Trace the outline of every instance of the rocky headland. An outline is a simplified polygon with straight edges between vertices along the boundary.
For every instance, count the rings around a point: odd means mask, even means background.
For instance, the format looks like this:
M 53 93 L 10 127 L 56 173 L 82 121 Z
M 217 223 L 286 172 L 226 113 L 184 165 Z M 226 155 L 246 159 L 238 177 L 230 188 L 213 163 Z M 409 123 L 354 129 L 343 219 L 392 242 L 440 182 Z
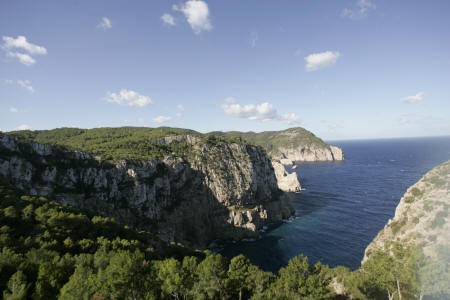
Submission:
M 285 190 L 299 190 L 293 177 L 281 172 L 279 165 L 275 164 L 275 172 L 271 161 L 262 148 L 246 144 L 188 135 L 164 137 L 153 140 L 152 145 L 156 144 L 175 147 L 182 144 L 190 150 L 183 157 L 172 155 L 143 160 L 131 159 L 104 160 L 96 155 L 59 146 L 26 141 L 4 134 L 0 134 L 0 182 L 33 195 L 41 195 L 75 207 L 84 208 L 115 219 L 120 223 L 155 232 L 164 240 L 181 242 L 194 247 L 205 247 L 214 239 L 238 239 L 246 237 L 256 237 L 260 228 L 269 223 L 279 221 L 290 216 L 294 211 L 288 195 L 280 190 L 279 186 Z M 278 181 L 276 175 L 282 173 L 282 177 L 287 177 L 286 182 Z
M 266 150 L 271 159 L 280 161 L 283 165 L 291 165 L 297 162 L 333 161 L 339 161 L 344 159 L 343 150 L 336 146 L 329 145 L 309 131 L 300 127 L 296 127 L 280 131 L 269 131 L 257 133 L 253 132 L 239 132 L 235 131 L 229 132 L 211 132 L 215 135 L 227 137 L 238 137 L 260 146 Z
M 450 203 L 450 160 L 431 170 L 425 175 L 415 184 L 408 189 L 400 201 L 396 209 L 394 219 L 393 217 L 368 246 L 365 251 L 363 263 L 378 249 L 383 249 L 386 243 L 394 241 L 412 242 L 421 248 L 425 256 L 435 258 L 439 250 L 450 245 L 450 217 L 449 213 Z

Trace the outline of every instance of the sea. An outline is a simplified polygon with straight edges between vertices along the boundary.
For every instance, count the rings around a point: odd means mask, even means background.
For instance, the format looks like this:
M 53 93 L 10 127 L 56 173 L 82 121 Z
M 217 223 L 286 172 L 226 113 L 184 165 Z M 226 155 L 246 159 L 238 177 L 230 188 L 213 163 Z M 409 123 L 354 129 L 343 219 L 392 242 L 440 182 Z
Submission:
M 288 220 L 268 226 L 265 231 L 260 233 L 260 239 L 246 240 L 228 244 L 220 251 L 224 255 L 231 258 L 241 253 L 245 255 L 256 265 L 265 270 L 277 273 L 280 268 L 286 265 L 291 258 L 300 254 L 307 256 L 311 264 L 318 262 L 334 267 L 340 265 L 347 267 L 353 270 L 359 267 L 364 254 L 364 250 L 377 234 L 394 215 L 396 207 L 406 190 L 418 181 L 427 172 L 436 166 L 450 159 L 450 136 L 444 137 L 409 138 L 369 140 L 336 141 L 330 143 L 342 148 L 345 156 L 345 161 L 302 163 L 298 163 L 296 168 L 287 167 L 288 172 L 297 172 L 303 190 L 294 196 L 295 216 Z

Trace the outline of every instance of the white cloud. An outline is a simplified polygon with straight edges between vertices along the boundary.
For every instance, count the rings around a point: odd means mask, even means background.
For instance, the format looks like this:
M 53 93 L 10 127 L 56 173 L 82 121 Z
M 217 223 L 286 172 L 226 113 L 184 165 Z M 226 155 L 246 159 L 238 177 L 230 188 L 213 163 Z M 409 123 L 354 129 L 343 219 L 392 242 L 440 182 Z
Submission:
M 203 31 L 210 31 L 213 27 L 210 20 L 209 13 L 209 9 L 207 3 L 201 0 L 188 0 L 185 4 L 179 5 L 172 5 L 173 10 L 182 12 L 186 18 L 188 23 L 189 23 L 195 34 L 199 34 Z
M 153 119 L 153 121 L 157 123 L 162 123 L 167 122 L 173 119 L 171 118 L 173 117 L 167 116 L 159 116 Z
M 11 37 L 5 36 L 3 36 L 4 43 L 4 47 L 8 49 L 18 48 L 26 51 L 30 54 L 38 54 L 43 55 L 47 54 L 47 52 L 46 48 L 28 42 L 25 36 L 19 36 L 15 39 Z
M 236 103 L 236 99 L 232 97 L 227 97 L 224 101 L 224 102 L 229 104 Z
M 45 47 L 36 45 L 28 42 L 25 36 L 19 36 L 15 38 L 7 36 L 3 36 L 4 43 L 1 47 L 6 53 L 7 57 L 14 57 L 18 58 L 21 63 L 28 66 L 33 65 L 36 61 L 31 55 L 37 54 L 38 55 L 44 55 L 48 53 Z M 29 53 L 19 52 L 16 50 L 21 50 Z
M 27 66 L 33 65 L 36 61 L 36 60 L 29 55 L 18 52 L 7 51 L 6 54 L 9 57 L 14 57 L 18 58 L 21 63 Z
M 420 92 L 415 95 L 411 96 L 407 96 L 407 97 L 401 99 L 402 102 L 409 103 L 413 103 L 417 102 L 422 101 L 425 95 L 425 93 L 424 92 Z
M 141 95 L 134 91 L 130 90 L 122 89 L 118 94 L 109 92 L 107 95 L 108 96 L 103 99 L 106 101 L 112 103 L 116 103 L 120 105 L 129 106 L 134 106 L 143 107 L 152 104 L 152 100 L 149 97 Z
M 348 8 L 344 8 L 341 13 L 341 17 L 352 19 L 354 20 L 361 19 L 367 16 L 367 12 L 371 9 L 375 9 L 376 5 L 374 3 L 369 0 L 357 0 L 356 4 L 356 8 L 352 9 Z
M 185 109 L 183 105 L 182 104 L 178 104 L 177 107 L 180 111 L 184 111 Z
M 35 92 L 34 91 L 33 86 L 32 88 L 31 84 L 29 80 L 17 80 L 17 83 L 22 87 L 29 91 L 31 93 Z
M 112 28 L 112 24 L 110 19 L 106 17 L 102 17 L 101 22 L 96 26 L 99 28 L 104 29 L 102 30 L 107 30 Z
M 6 85 L 7 84 L 13 84 L 13 80 L 8 79 L 4 81 Z
M 31 130 L 31 127 L 25 124 L 23 124 L 14 129 L 15 130 Z
M 19 110 L 18 109 L 14 107 L 10 107 L 10 112 L 15 113 L 19 112 Z
M 171 15 L 166 13 L 161 16 L 161 21 L 162 19 L 163 23 L 169 26 L 174 26 L 176 25 L 174 17 Z
M 256 43 L 258 39 L 258 33 L 256 32 L 251 32 L 250 35 L 250 43 L 252 48 L 255 48 L 256 47 Z
M 296 123 L 300 123 L 300 118 L 294 113 L 285 114 L 281 114 L 274 108 L 272 104 L 266 102 L 259 104 L 250 104 L 242 106 L 236 102 L 234 98 L 230 97 L 225 99 L 225 102 L 222 106 L 223 111 L 227 114 L 235 117 L 264 122 L 269 121 L 284 121 L 290 124 Z
M 177 112 L 176 115 L 176 117 L 181 117 L 183 115 L 179 112 Z
M 325 51 L 327 52 L 315 53 L 311 54 L 307 56 L 304 58 L 306 62 L 307 63 L 305 67 L 306 71 L 314 71 L 325 68 L 329 67 L 335 64 L 340 54 L 339 52 Z

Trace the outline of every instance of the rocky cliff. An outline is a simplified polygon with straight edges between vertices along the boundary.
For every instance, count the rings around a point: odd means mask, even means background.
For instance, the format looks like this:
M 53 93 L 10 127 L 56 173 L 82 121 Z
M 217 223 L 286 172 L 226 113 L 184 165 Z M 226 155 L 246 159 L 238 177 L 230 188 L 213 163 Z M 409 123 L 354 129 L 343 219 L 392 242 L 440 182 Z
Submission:
M 450 201 L 450 160 L 430 171 L 420 180 L 406 191 L 396 209 L 394 218 L 390 220 L 386 226 L 379 233 L 366 249 L 363 262 L 373 253 L 378 249 L 382 249 L 386 242 L 399 240 L 412 242 L 422 248 L 425 255 L 429 257 L 435 257 L 439 247 L 450 244 L 450 217 L 449 213 Z
M 288 196 L 278 189 L 276 177 L 270 160 L 260 147 L 188 136 L 164 138 L 154 143 L 187 143 L 190 149 L 188 157 L 168 156 L 146 160 L 125 160 L 105 161 L 88 153 L 32 142 L 22 142 L 8 135 L 0 134 L 0 182 L 34 195 L 42 195 L 73 206 L 89 209 L 106 216 L 113 217 L 120 222 L 137 228 L 158 232 L 161 238 L 170 241 L 178 241 L 194 247 L 205 247 L 213 239 L 236 239 L 256 236 L 258 229 L 268 223 L 278 221 L 289 216 L 294 212 Z
M 210 134 L 227 137 L 238 137 L 260 146 L 264 148 L 272 159 L 278 160 L 285 165 L 290 165 L 297 161 L 306 161 L 310 162 L 317 161 L 331 161 L 344 159 L 343 151 L 338 147 L 326 143 L 312 133 L 305 129 L 300 127 L 296 127 L 280 131 L 269 131 L 257 133 L 253 132 L 239 132 L 235 131 L 229 132 L 213 132 Z
M 323 146 L 316 145 L 312 144 L 313 145 L 306 145 L 291 147 L 279 147 L 277 153 L 273 154 L 272 159 L 279 159 L 283 164 L 288 165 L 298 162 L 302 161 L 306 162 L 323 161 L 339 161 L 344 159 L 343 151 L 339 147 L 331 145 Z
M 276 160 L 272 160 L 272 165 L 274 169 L 276 178 L 277 178 L 278 188 L 286 192 L 299 192 L 301 189 L 301 185 L 295 172 L 291 173 L 287 172 L 284 165 L 280 162 Z

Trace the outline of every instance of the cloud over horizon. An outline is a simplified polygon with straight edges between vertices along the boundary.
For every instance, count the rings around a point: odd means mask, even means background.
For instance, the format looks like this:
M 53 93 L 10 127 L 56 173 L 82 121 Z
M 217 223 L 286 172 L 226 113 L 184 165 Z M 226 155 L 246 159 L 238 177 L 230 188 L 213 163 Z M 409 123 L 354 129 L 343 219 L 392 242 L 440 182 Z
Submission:
M 300 119 L 295 113 L 281 114 L 274 108 L 272 104 L 266 102 L 259 104 L 249 104 L 241 106 L 240 104 L 236 103 L 235 99 L 231 97 L 227 97 L 224 102 L 225 102 L 222 106 L 223 111 L 228 115 L 235 117 L 251 120 L 259 121 L 263 122 L 272 121 L 284 121 L 290 124 L 300 123 Z
M 335 51 L 326 51 L 324 52 L 311 54 L 305 57 L 304 58 L 306 62 L 305 70 L 308 72 L 317 70 L 327 68 L 336 64 L 337 60 L 340 56 L 341 55 L 339 52 Z
M 105 101 L 111 103 L 115 103 L 124 106 L 134 106 L 143 107 L 153 103 L 153 101 L 148 97 L 131 90 L 122 89 L 119 93 L 114 93 L 108 92 L 107 96 L 104 99 Z
M 159 116 L 153 119 L 153 121 L 157 123 L 162 123 L 167 122 L 173 119 L 171 118 L 173 117 L 167 116 Z
M 425 95 L 425 93 L 424 92 L 420 92 L 414 95 L 405 97 L 400 100 L 401 101 L 405 103 L 413 103 L 417 102 L 422 101 Z
M 19 126 L 14 129 L 15 130 L 19 130 L 17 131 L 24 130 L 31 130 L 31 127 L 30 126 L 26 124 L 23 124 Z
M 213 27 L 210 20 L 209 13 L 209 9 L 207 3 L 201 0 L 188 0 L 185 4 L 175 5 L 172 6 L 172 9 L 183 13 L 187 20 L 187 21 L 193 30 L 195 34 L 199 34 L 203 31 L 207 31 L 212 30 Z
M 19 35 L 15 38 L 7 36 L 2 36 L 4 43 L 1 47 L 5 52 L 7 57 L 16 57 L 23 64 L 27 66 L 33 65 L 36 61 L 31 55 L 47 55 L 47 50 L 45 47 L 33 44 L 27 41 L 27 37 Z

